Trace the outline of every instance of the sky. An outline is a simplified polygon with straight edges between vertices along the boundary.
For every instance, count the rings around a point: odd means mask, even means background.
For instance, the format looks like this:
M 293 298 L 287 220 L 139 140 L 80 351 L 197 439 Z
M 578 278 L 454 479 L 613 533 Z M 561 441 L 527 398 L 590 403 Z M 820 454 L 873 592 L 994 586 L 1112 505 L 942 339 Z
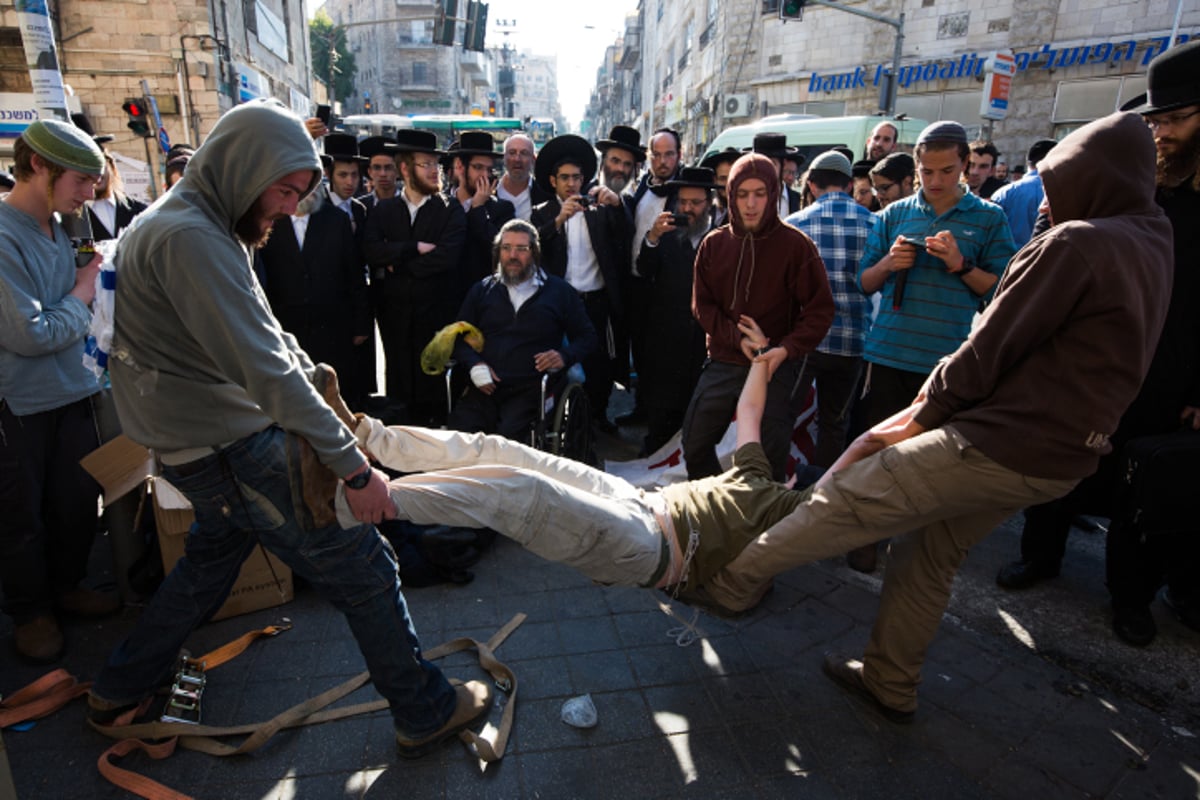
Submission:
M 529 49 L 538 54 L 557 55 L 559 96 L 564 115 L 573 128 L 577 128 L 595 83 L 596 70 L 601 66 L 605 49 L 623 32 L 625 15 L 636 11 L 638 0 L 601 0 L 597 3 L 578 0 L 489 0 L 487 47 L 501 46 L 506 38 L 517 50 Z M 497 24 L 500 19 L 516 22 L 505 37 Z M 307 0 L 309 18 L 323 0 Z

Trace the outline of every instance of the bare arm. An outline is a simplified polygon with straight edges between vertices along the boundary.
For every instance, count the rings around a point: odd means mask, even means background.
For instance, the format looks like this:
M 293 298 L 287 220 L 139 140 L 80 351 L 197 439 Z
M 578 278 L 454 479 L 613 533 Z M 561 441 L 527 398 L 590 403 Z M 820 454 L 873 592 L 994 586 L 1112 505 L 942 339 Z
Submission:
M 739 318 L 738 329 L 743 333 L 742 350 L 751 361 L 750 368 L 737 404 L 736 415 L 736 449 L 747 444 L 761 442 L 761 422 L 765 406 L 768 386 L 771 375 L 784 358 L 773 358 L 766 354 L 757 356 L 754 352 L 768 346 L 767 338 L 752 318 L 743 315 Z

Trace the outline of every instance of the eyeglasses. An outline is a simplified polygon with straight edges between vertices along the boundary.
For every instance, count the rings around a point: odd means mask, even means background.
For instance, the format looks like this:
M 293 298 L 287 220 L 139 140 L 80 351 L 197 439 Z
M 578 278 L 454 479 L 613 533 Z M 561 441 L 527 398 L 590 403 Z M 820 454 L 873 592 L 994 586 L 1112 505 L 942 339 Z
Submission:
M 556 180 L 569 183 L 579 182 L 583 182 L 583 176 L 581 173 L 569 174 L 561 174 L 556 175 Z
M 520 245 L 502 244 L 499 248 L 500 252 L 505 253 L 510 253 L 514 252 L 522 255 L 531 252 L 531 246 L 527 245 Z
M 889 193 L 892 189 L 896 187 L 897 183 L 889 183 L 878 185 L 872 187 L 872 192 L 875 194 L 884 194 Z
M 438 168 L 438 162 L 434 161 L 414 161 L 413 163 L 414 167 L 424 170 L 432 170 Z
M 1155 117 L 1145 116 L 1144 119 L 1148 127 L 1152 130 L 1156 130 L 1162 127 L 1175 127 L 1180 125 L 1188 119 L 1200 113 L 1200 108 L 1187 112 L 1183 112 L 1159 116 Z

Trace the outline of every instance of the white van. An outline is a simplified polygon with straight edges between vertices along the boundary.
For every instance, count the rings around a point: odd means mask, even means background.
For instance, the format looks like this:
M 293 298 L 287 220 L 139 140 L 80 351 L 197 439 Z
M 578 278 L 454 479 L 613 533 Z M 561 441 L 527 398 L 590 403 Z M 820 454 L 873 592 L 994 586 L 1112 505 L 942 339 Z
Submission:
M 703 156 L 731 147 L 741 150 L 751 147 L 755 135 L 762 133 L 777 133 L 786 135 L 788 146 L 797 147 L 808 163 L 816 156 L 837 146 L 846 146 L 856 154 L 856 159 L 863 157 L 866 142 L 874 127 L 885 120 L 898 128 L 901 148 L 910 153 L 915 146 L 917 136 L 927 126 L 928 122 L 903 117 L 891 118 L 877 115 L 871 116 L 824 117 L 800 114 L 780 114 L 765 117 L 752 123 L 726 128 L 709 145 Z

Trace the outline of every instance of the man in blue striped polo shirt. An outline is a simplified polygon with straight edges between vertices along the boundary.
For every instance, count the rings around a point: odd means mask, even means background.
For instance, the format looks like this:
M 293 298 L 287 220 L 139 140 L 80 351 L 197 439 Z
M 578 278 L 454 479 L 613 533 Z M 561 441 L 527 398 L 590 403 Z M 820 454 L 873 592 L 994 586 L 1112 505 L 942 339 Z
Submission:
M 891 204 L 879 213 L 860 264 L 859 285 L 866 294 L 881 293 L 880 312 L 866 339 L 863 357 L 867 363 L 864 422 L 871 426 L 912 403 L 938 360 L 956 350 L 969 334 L 973 316 L 988 299 L 1016 248 L 1003 209 L 970 193 L 961 181 L 970 153 L 966 131 L 958 122 L 944 121 L 932 124 L 919 135 L 915 153 L 920 192 Z M 874 570 L 874 548 L 870 554 L 850 558 L 851 565 L 868 572 Z

